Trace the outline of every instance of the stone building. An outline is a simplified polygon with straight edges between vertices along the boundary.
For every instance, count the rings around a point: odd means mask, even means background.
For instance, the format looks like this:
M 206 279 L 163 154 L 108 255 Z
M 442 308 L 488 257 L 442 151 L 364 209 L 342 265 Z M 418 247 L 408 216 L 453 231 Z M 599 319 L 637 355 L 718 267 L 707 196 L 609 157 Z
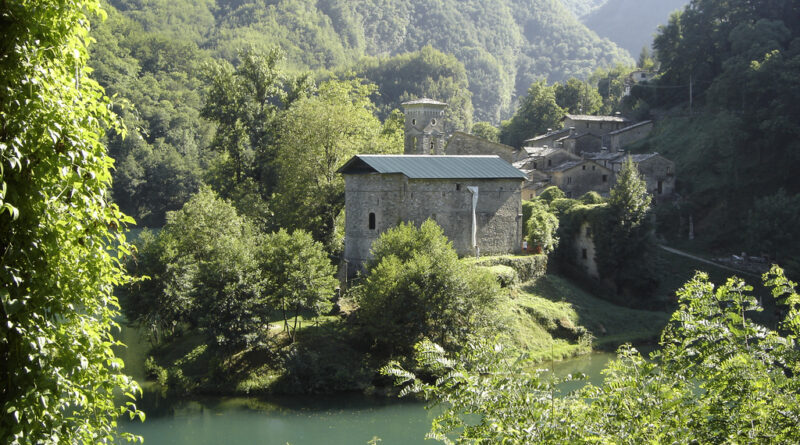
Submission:
M 574 259 L 575 264 L 579 265 L 588 276 L 594 278 L 600 278 L 595 255 L 596 250 L 590 223 L 586 220 L 581 226 L 578 232 L 575 236 L 575 246 Z
M 605 116 L 583 115 L 577 115 L 567 114 L 563 119 L 563 127 L 568 128 L 573 127 L 578 133 L 585 133 L 589 132 L 599 136 L 602 136 L 612 131 L 618 130 L 630 124 L 630 120 L 620 116 Z
M 519 168 L 534 170 L 542 170 L 554 167 L 566 162 L 580 160 L 581 158 L 560 148 L 542 147 L 524 147 L 523 150 L 527 155 L 521 160 L 521 164 L 514 163 Z
M 404 154 L 425 154 L 440 155 L 444 154 L 445 144 L 447 135 L 445 126 L 444 111 L 448 104 L 430 99 L 424 98 L 402 103 L 405 115 L 405 128 Z
M 381 233 L 401 222 L 412 222 L 418 225 L 430 218 L 440 225 L 459 255 L 494 254 L 512 253 L 521 249 L 521 190 L 525 175 L 497 156 L 378 155 L 356 155 L 338 170 L 345 178 L 345 246 L 344 257 L 350 274 L 359 269 L 370 256 L 371 245 Z
M 580 159 L 582 160 L 566 162 L 555 167 L 542 171 L 550 177 L 550 185 L 556 186 L 563 191 L 568 198 L 577 198 L 590 191 L 594 191 L 604 195 L 608 195 L 612 181 L 613 173 L 611 169 L 602 166 L 593 161 Z
M 597 152 L 601 151 L 603 146 L 603 136 L 598 135 L 591 132 L 578 133 L 574 131 L 574 133 L 556 141 L 556 143 L 570 153 L 577 155 L 584 153 Z
M 653 128 L 653 121 L 647 120 L 613 131 L 608 134 L 609 140 L 609 145 L 608 147 L 611 152 L 616 152 L 622 150 L 622 148 L 645 138 L 649 135 Z
M 572 134 L 576 130 L 573 128 L 565 128 L 554 131 L 550 130 L 546 133 L 523 141 L 523 145 L 527 147 L 542 147 L 546 146 L 553 147 L 557 147 L 556 141 Z
M 462 132 L 456 130 L 447 142 L 444 154 L 449 155 L 497 155 L 502 159 L 510 163 L 515 160 L 517 150 L 510 146 L 496 142 L 491 141 L 477 136 Z
M 663 197 L 670 196 L 674 193 L 675 185 L 675 163 L 657 153 L 649 153 L 647 154 L 634 154 L 630 155 L 633 161 L 637 166 L 640 173 L 646 181 L 648 191 L 657 199 Z M 610 163 L 615 173 L 619 172 L 628 154 L 623 153 Z

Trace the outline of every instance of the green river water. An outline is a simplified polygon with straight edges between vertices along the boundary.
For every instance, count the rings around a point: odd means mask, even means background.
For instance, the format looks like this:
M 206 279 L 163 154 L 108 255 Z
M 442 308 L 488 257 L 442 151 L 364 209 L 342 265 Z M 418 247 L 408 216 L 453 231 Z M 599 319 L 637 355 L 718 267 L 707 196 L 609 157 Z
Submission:
M 424 403 L 366 396 L 360 394 L 327 396 L 293 396 L 262 398 L 196 398 L 189 400 L 167 400 L 147 392 L 139 404 L 147 416 L 146 422 L 121 420 L 120 429 L 143 436 L 145 445 L 173 444 L 178 445 L 246 444 L 283 445 L 323 444 L 327 445 L 350 444 L 365 444 L 375 437 L 380 439 L 379 445 L 433 443 L 423 440 L 436 413 L 425 409 Z M 558 362 L 541 364 L 542 368 L 554 368 L 557 376 L 580 372 L 587 375 L 590 382 L 599 383 L 602 379 L 600 372 L 613 354 L 597 353 Z M 141 367 L 132 356 L 141 356 L 134 342 L 127 341 L 131 348 L 121 354 L 129 365 L 128 373 L 141 377 Z M 583 382 L 571 382 L 565 390 L 577 389 Z

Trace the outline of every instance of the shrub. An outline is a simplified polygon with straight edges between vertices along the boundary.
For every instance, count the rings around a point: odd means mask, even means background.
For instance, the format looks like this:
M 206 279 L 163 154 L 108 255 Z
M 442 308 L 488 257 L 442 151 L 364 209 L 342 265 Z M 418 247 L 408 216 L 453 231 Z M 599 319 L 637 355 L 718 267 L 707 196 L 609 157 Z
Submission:
M 418 229 L 411 224 L 402 224 L 385 232 L 374 244 L 373 251 L 375 257 L 368 267 L 368 275 L 363 284 L 354 291 L 360 307 L 359 315 L 367 335 L 374 340 L 376 346 L 388 352 L 408 352 L 415 343 L 425 336 L 449 347 L 458 347 L 469 332 L 486 321 L 486 315 L 500 288 L 490 272 L 460 261 L 441 228 L 429 219 Z
M 554 200 L 567 197 L 566 196 L 563 191 L 562 191 L 556 186 L 551 186 L 546 188 L 539 194 L 538 198 L 544 201 L 550 205 Z
M 553 251 L 559 242 L 556 233 L 559 223 L 558 218 L 549 211 L 546 205 L 540 202 L 533 206 L 531 216 L 527 223 L 528 243 L 532 246 L 540 246 L 543 252 L 547 254 Z
M 503 265 L 497 265 L 490 266 L 485 268 L 492 273 L 498 283 L 502 287 L 508 287 L 517 283 L 518 283 L 519 279 L 518 275 L 515 269 L 511 267 Z

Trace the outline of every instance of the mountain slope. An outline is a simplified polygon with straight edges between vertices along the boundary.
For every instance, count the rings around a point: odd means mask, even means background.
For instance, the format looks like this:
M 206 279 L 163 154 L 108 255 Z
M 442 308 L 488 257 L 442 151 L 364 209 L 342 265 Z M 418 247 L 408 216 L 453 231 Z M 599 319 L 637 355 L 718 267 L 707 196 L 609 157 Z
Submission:
M 608 40 L 599 38 L 576 19 L 559 0 L 451 0 L 394 2 L 389 0 L 320 0 L 313 2 L 293 0 L 208 0 L 201 2 L 154 0 L 113 0 L 112 5 L 150 31 L 187 38 L 213 54 L 234 61 L 239 50 L 252 46 L 261 49 L 279 46 L 286 52 L 289 65 L 295 69 L 328 70 L 351 66 L 363 57 L 388 57 L 419 50 L 427 45 L 445 53 L 452 54 L 465 65 L 473 97 L 476 119 L 496 122 L 510 115 L 515 98 L 524 93 L 532 81 L 542 78 L 552 82 L 575 76 L 587 78 L 597 67 L 632 61 L 625 52 Z M 598 0 L 586 0 L 594 5 Z
M 608 0 L 605 4 L 582 18 L 583 23 L 601 37 L 609 39 L 630 52 L 635 58 L 643 47 L 650 48 L 653 38 L 658 26 L 667 23 L 670 15 L 674 11 L 682 8 L 689 3 L 689 0 Z

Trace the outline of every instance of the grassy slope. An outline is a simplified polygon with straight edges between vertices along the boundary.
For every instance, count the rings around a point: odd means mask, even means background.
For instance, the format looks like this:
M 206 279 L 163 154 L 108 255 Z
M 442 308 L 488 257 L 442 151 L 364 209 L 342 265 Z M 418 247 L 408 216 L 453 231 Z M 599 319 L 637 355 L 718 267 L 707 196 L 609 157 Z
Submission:
M 511 291 L 510 303 L 500 310 L 511 322 L 512 328 L 505 335 L 514 343 L 528 350 L 534 357 L 542 359 L 561 358 L 589 351 L 590 344 L 597 348 L 613 348 L 622 343 L 647 341 L 657 338 L 669 316 L 664 312 L 631 309 L 619 306 L 593 296 L 566 279 L 556 275 L 548 275 L 524 284 Z
M 667 312 L 639 310 L 621 307 L 599 298 L 559 275 L 550 274 L 509 288 L 502 296 L 496 308 L 495 319 L 497 324 L 483 335 L 495 336 L 520 348 L 537 360 L 561 359 L 599 349 L 609 350 L 625 342 L 641 343 L 656 340 L 670 316 Z M 185 338 L 177 341 L 169 349 L 155 352 L 161 364 L 179 363 L 184 375 L 200 384 L 202 392 L 243 393 L 363 390 L 373 384 L 374 370 L 383 364 L 365 352 L 369 347 L 345 319 L 335 316 L 319 318 L 317 325 L 311 320 L 304 320 L 290 359 L 278 359 L 277 355 L 266 356 L 263 351 L 237 355 L 222 366 L 229 371 L 213 376 L 209 375 L 208 357 L 196 349 L 203 341 L 198 338 Z M 725 271 L 659 250 L 658 264 L 663 279 L 655 295 L 664 300 L 699 270 L 708 270 L 713 281 L 719 283 L 731 275 Z M 280 322 L 273 324 L 275 345 L 289 349 L 288 341 L 280 333 Z

